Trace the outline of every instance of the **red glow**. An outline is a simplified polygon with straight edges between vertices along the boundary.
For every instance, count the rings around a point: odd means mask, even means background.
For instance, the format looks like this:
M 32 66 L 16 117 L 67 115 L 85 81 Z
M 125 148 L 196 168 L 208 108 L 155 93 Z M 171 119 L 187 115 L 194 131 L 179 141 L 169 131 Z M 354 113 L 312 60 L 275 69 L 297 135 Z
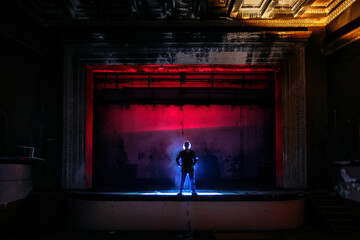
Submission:
M 87 66 L 86 127 L 86 179 L 87 187 L 92 187 L 92 165 L 93 123 L 93 101 L 94 87 L 97 89 L 114 89 L 128 87 L 144 88 L 149 87 L 148 82 L 148 75 L 152 73 L 163 74 L 165 76 L 159 75 L 151 82 L 151 87 L 180 87 L 179 75 L 180 72 L 187 72 L 187 82 L 181 85 L 181 87 L 200 87 L 204 88 L 213 87 L 232 88 L 236 87 L 239 88 L 244 87 L 248 88 L 263 89 L 270 86 L 252 82 L 263 79 L 268 73 L 272 74 L 276 72 L 275 87 L 276 140 L 276 168 L 277 186 L 282 186 L 283 166 L 282 152 L 283 150 L 282 127 L 281 80 L 277 65 L 118 65 L 114 66 L 108 65 Z M 185 121 L 181 119 L 185 116 L 180 116 L 178 107 L 163 113 L 170 121 L 159 125 L 152 125 L 151 129 L 143 121 L 157 122 L 152 113 L 152 107 L 139 113 L 133 104 L 127 114 L 133 114 L 127 119 L 133 119 L 130 121 L 119 118 L 123 123 L 118 131 L 123 132 L 133 132 L 200 128 L 210 128 L 232 126 L 236 125 L 238 116 L 233 112 L 222 109 L 223 106 L 213 106 L 210 111 L 205 108 L 199 109 L 195 106 L 184 106 L 182 113 L 184 115 L 190 114 L 192 118 L 184 117 L 191 120 Z M 227 81 L 225 84 L 222 79 L 224 74 L 241 73 L 242 80 L 247 80 L 247 85 L 232 85 L 231 81 L 239 80 L 239 76 L 231 75 L 226 77 Z M 249 118 L 241 118 L 249 120 L 241 120 L 243 126 L 251 125 L 256 120 L 256 116 L 249 116 Z M 125 80 L 120 87 L 116 75 L 110 73 L 121 73 Z M 213 86 L 208 80 L 212 77 L 211 73 L 219 73 L 214 76 Z M 94 75 L 97 74 L 97 79 L 96 86 L 94 86 Z M 159 81 L 163 78 L 167 79 L 166 83 Z M 105 78 L 105 73 L 107 76 L 107 81 L 100 81 Z M 165 74 L 176 74 L 171 77 Z
M 277 187 L 282 187 L 283 185 L 283 181 L 282 176 L 283 178 L 283 131 L 282 110 L 282 105 L 281 80 L 281 76 L 279 71 L 277 71 L 275 75 L 275 101 L 276 131 L 276 183 Z
M 92 152 L 93 146 L 92 148 L 93 140 L 93 73 L 92 68 L 91 66 L 87 66 L 87 75 L 86 96 L 86 168 L 86 187 L 91 189 L 92 185 L 92 160 L 93 156 Z
M 97 106 L 97 111 L 106 121 L 106 127 L 103 128 L 104 134 L 112 135 L 114 130 L 118 133 L 131 133 L 151 131 L 183 130 L 192 129 L 210 128 L 233 127 L 239 126 L 246 127 L 257 125 L 262 126 L 264 119 L 269 113 L 265 114 L 266 111 L 258 106 L 241 106 L 219 105 L 200 106 L 190 105 L 179 106 L 173 105 L 131 105 L 127 108 L 117 105 L 109 106 Z
M 148 104 L 142 105 L 133 104 L 126 107 L 116 104 L 94 104 L 94 111 L 97 125 L 94 129 L 95 158 L 96 166 L 101 167 L 101 162 L 108 166 L 113 166 L 108 163 L 109 159 L 119 159 L 119 149 L 126 154 L 128 163 L 136 165 L 136 177 L 145 179 L 164 178 L 174 178 L 176 174 L 176 165 L 171 164 L 181 146 L 185 140 L 189 140 L 198 154 L 204 165 L 203 171 L 204 173 L 209 159 L 205 155 L 212 155 L 219 160 L 218 171 L 222 179 L 230 179 L 235 177 L 256 178 L 263 161 L 273 161 L 275 156 L 272 154 L 275 147 L 274 135 L 275 123 L 273 106 L 240 105 L 236 106 L 226 105 L 186 105 L 182 106 L 161 104 L 156 106 Z M 232 162 L 238 162 L 239 170 L 234 170 Z M 267 168 L 266 171 L 275 175 L 274 169 Z M 112 175 L 111 170 L 107 173 Z M 142 156 L 139 160 L 139 154 Z
M 277 65 L 262 65 L 257 65 L 101 65 L 93 66 L 93 72 L 125 72 L 133 73 L 137 72 L 154 73 L 176 73 L 180 72 L 193 73 L 205 73 L 216 72 L 214 73 L 228 72 L 232 73 L 237 72 L 247 73 L 260 72 L 272 72 L 277 69 Z
M 254 66 L 244 65 L 133 65 L 129 66 L 98 66 L 94 67 L 94 79 L 97 90 L 106 89 L 139 88 L 177 88 L 181 87 L 202 88 L 234 88 L 263 89 L 270 88 L 270 79 L 273 74 L 275 67 L 271 65 L 258 65 Z M 181 73 L 185 74 L 185 81 L 181 83 Z

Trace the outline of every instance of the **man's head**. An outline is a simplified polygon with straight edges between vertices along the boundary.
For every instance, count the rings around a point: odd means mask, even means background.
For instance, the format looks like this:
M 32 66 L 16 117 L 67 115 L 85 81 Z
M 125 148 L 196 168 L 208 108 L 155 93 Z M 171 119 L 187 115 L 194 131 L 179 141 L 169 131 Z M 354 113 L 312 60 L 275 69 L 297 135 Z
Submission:
M 187 142 L 184 142 L 183 147 L 183 149 L 189 151 L 191 147 L 191 143 L 189 141 L 185 141 Z

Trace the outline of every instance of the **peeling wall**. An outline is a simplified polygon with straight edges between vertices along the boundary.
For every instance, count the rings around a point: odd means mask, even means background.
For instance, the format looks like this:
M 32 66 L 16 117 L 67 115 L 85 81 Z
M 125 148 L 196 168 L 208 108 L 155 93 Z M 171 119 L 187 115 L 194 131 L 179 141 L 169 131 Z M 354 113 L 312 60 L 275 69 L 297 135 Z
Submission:
M 112 104 L 95 106 L 94 117 L 94 184 L 98 183 L 116 184 L 123 180 L 136 179 L 170 179 L 177 186 L 179 175 L 179 169 L 175 163 L 175 159 L 185 140 L 189 140 L 199 159 L 196 169 L 196 177 L 199 185 L 206 185 L 209 181 L 213 187 L 217 185 L 221 179 L 260 182 L 264 185 L 274 185 L 275 167 L 275 125 L 274 106 L 268 106 L 246 105 L 242 106 L 220 105 L 131 105 L 125 106 Z
M 281 174 L 277 180 L 278 186 L 286 188 L 303 188 L 307 187 L 306 154 L 306 128 L 305 71 L 305 43 L 307 35 L 299 39 L 287 39 L 272 36 L 276 39 L 267 38 L 265 33 L 253 33 L 252 38 L 247 38 L 248 33 L 237 32 L 238 38 L 230 42 L 221 42 L 225 39 L 207 38 L 201 41 L 192 39 L 182 42 L 167 42 L 156 40 L 144 42 L 134 34 L 131 44 L 126 42 L 126 35 L 119 44 L 114 45 L 106 44 L 67 44 L 64 49 L 64 97 L 64 113 L 62 169 L 63 189 L 81 189 L 92 185 L 86 176 L 75 178 L 76 174 L 86 161 L 85 125 L 86 113 L 85 108 L 86 90 L 86 66 L 140 64 L 138 65 L 158 64 L 280 64 L 282 93 L 283 147 L 283 162 Z M 190 57 L 175 57 L 185 53 Z M 202 54 L 209 54 L 209 58 L 200 56 Z

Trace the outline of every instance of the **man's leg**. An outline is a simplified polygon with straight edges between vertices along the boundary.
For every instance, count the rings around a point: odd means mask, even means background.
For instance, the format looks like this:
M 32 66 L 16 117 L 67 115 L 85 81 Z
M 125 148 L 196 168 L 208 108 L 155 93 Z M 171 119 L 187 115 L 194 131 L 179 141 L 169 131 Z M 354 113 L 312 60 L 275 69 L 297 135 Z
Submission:
M 180 189 L 180 193 L 182 193 L 184 187 L 184 183 L 186 178 L 187 172 L 182 171 L 181 174 L 181 178 Z
M 189 174 L 190 181 L 191 185 L 192 193 L 196 193 L 195 183 L 194 172 L 195 171 L 190 171 Z

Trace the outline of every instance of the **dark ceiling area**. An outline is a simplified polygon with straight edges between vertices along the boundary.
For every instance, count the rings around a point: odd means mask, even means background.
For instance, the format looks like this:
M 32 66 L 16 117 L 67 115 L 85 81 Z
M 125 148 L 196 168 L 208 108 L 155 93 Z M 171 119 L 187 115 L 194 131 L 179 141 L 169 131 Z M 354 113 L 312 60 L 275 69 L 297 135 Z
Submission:
M 307 0 L 126 0 L 120 1 L 108 0 L 19 0 L 3 3 L 3 10 L 5 15 L 17 15 L 17 12 L 21 11 L 43 26 L 53 27 L 66 25 L 68 27 L 74 24 L 82 24 L 86 26 L 95 24 L 101 24 L 102 26 L 118 24 L 119 21 L 137 20 L 222 20 L 221 24 L 224 25 L 224 22 L 236 22 L 236 24 L 246 26 L 286 26 L 290 27 L 301 26 L 324 26 L 346 9 L 354 2 L 350 0 Z

